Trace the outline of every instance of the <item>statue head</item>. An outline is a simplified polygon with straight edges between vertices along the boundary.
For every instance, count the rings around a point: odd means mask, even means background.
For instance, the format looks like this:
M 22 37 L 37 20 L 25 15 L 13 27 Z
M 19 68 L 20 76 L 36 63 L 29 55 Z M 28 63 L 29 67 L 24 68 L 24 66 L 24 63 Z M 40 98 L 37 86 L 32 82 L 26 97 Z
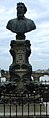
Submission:
M 17 15 L 18 19 L 23 19 L 25 12 L 26 14 L 27 9 L 24 3 L 20 2 L 18 3 L 17 4 Z

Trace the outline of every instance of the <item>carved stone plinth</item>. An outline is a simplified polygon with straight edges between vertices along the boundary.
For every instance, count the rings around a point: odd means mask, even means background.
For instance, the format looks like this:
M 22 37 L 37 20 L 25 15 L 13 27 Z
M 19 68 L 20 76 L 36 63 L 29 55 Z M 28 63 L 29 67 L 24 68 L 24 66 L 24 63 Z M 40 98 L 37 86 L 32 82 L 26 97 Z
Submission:
M 13 58 L 13 61 L 9 68 L 10 73 L 10 77 L 11 81 L 14 81 L 18 79 L 18 80 L 21 79 L 25 79 L 30 81 L 31 80 L 32 68 L 32 67 L 29 63 L 29 59 L 28 59 L 31 53 L 30 45 L 31 47 L 31 45 L 29 40 L 15 40 L 17 41 L 13 40 L 12 40 L 10 45 L 11 47 L 10 52 Z

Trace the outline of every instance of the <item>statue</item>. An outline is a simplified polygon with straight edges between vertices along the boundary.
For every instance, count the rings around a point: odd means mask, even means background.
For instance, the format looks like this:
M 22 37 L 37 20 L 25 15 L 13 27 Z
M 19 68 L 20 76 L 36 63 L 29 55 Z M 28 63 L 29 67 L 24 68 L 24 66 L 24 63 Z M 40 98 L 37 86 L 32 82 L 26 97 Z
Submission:
M 24 14 L 26 13 L 27 9 L 25 5 L 23 4 L 25 3 L 20 2 L 18 3 L 17 4 L 17 18 L 12 19 L 8 21 L 6 28 L 11 31 L 17 34 L 17 38 L 16 36 L 17 40 L 18 38 L 21 39 L 23 38 L 24 40 L 25 36 L 24 34 L 32 30 L 36 29 L 36 26 L 33 20 L 31 20 L 25 17 Z M 19 38 L 19 37 L 20 37 L 21 38 Z
M 30 45 L 31 47 L 31 45 L 29 40 L 25 40 L 25 33 L 29 32 L 29 31 L 37 29 L 36 28 L 36 26 L 33 20 L 27 18 L 23 15 L 26 13 L 27 9 L 24 3 L 20 2 L 18 3 L 17 4 L 17 18 L 12 19 L 8 21 L 6 28 L 14 33 L 16 33 L 16 38 L 17 40 L 16 41 L 14 40 L 11 41 L 10 45 L 11 47 L 10 52 L 13 59 L 12 63 L 9 68 L 10 76 L 10 80 L 14 81 L 18 80 L 23 81 L 25 79 L 26 80 L 27 78 L 27 81 L 31 81 L 32 67 L 29 62 L 29 57 L 31 53 Z

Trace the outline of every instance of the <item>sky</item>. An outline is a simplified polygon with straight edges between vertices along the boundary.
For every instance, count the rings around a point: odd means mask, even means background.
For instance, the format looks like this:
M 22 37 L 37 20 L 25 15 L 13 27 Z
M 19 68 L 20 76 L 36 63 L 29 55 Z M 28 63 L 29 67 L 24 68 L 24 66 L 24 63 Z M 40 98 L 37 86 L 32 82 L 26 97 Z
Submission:
M 16 34 L 6 29 L 7 22 L 11 19 L 17 17 L 16 13 L 17 15 L 16 7 L 18 2 L 22 2 L 26 5 L 27 9 L 27 13 L 25 14 L 25 18 L 26 17 L 33 20 L 35 22 L 36 26 L 36 30 L 29 32 L 25 34 L 26 36 L 26 40 L 30 40 L 31 46 L 31 54 L 29 58 L 29 61 L 32 66 L 33 71 L 34 70 L 43 69 L 48 69 L 49 67 L 49 0 L 29 0 L 31 1 L 27 0 L 0 0 L 0 68 L 3 69 L 8 70 L 10 65 L 12 62 L 12 58 L 9 51 L 10 49 L 10 44 L 11 40 L 15 40 L 15 38 Z

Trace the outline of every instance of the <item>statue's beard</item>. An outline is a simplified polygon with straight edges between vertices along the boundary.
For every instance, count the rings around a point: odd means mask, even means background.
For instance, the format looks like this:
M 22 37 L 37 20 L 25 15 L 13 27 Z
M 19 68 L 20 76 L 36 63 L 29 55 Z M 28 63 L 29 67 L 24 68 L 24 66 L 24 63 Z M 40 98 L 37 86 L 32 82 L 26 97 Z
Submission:
M 23 19 L 24 15 L 23 13 L 18 13 L 17 11 L 17 15 L 18 19 Z

